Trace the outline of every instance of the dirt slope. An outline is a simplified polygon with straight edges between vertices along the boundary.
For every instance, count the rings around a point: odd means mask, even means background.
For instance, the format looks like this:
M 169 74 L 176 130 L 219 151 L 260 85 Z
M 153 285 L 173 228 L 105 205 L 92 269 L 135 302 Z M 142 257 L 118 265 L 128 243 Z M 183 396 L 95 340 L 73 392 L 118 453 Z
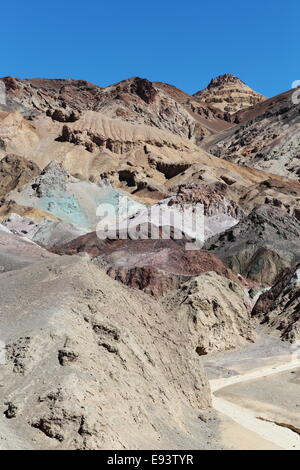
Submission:
M 0 402 L 4 423 L 10 433 L 23 437 L 23 441 L 34 448 L 83 449 L 113 449 L 209 447 L 214 446 L 214 436 L 208 441 L 207 435 L 215 432 L 197 418 L 199 409 L 210 406 L 209 386 L 198 355 L 194 351 L 189 331 L 178 330 L 174 319 L 157 303 L 145 294 L 127 289 L 111 279 L 86 259 L 77 257 L 62 257 L 48 261 L 16 271 L 0 275 L 1 303 L 1 338 L 6 344 L 6 365 L 2 367 L 2 386 L 0 390 Z

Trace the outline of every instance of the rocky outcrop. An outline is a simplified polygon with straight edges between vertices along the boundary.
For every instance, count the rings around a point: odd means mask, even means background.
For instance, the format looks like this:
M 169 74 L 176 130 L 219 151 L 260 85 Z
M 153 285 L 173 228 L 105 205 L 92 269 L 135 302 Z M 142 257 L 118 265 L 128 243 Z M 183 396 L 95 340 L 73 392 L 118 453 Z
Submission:
M 272 177 L 255 185 L 250 185 L 249 188 L 245 189 L 243 196 L 239 200 L 239 206 L 247 212 L 251 212 L 256 207 L 263 205 L 268 205 L 286 212 L 300 221 L 300 184 L 296 181 L 280 178 Z
M 38 112 L 55 112 L 56 109 L 69 109 L 78 111 L 82 110 L 91 109 L 96 106 L 101 92 L 101 88 L 93 84 L 83 80 L 61 79 L 20 79 L 13 77 L 5 77 L 0 80 L 4 83 L 6 94 L 6 104 L 8 108 L 17 110 L 22 112 L 27 116 L 34 116 Z
M 271 289 L 265 292 L 260 296 L 255 305 L 252 312 L 252 316 L 259 319 L 262 324 L 266 325 L 275 333 L 279 334 L 282 340 L 288 341 L 292 343 L 300 339 L 300 265 L 294 269 L 286 269 L 278 276 L 274 285 Z
M 1 409 L 14 411 L 14 418 L 5 423 L 12 414 L 7 410 L 0 432 L 4 447 L 9 436 L 14 435 L 15 449 L 21 440 L 24 447 L 38 449 L 140 449 L 159 446 L 163 448 L 213 448 L 216 440 L 213 427 L 198 420 L 199 410 L 211 406 L 209 386 L 200 359 L 194 351 L 190 332 L 177 329 L 176 321 L 157 302 L 140 292 L 130 290 L 115 282 L 84 258 L 72 257 L 60 257 L 52 261 L 48 261 L 11 273 L 2 274 L 0 278 L 1 300 L 1 337 L 7 344 L 7 362 L 2 367 Z M 9 425 L 10 433 L 3 436 L 3 429 Z M 10 296 L 13 288 L 17 296 Z M 18 326 L 11 329 L 12 323 Z
M 69 122 L 76 122 L 80 117 L 80 111 L 68 110 L 67 110 L 63 108 L 58 108 L 60 109 L 50 110 L 52 109 L 47 110 L 46 114 L 50 117 L 55 121 L 56 121 L 64 123 Z
M 220 133 L 217 140 L 213 138 L 204 145 L 206 149 L 215 155 L 243 165 L 299 180 L 300 170 L 298 157 L 300 145 L 299 132 L 299 113 L 300 107 L 299 100 L 293 100 L 294 91 L 290 91 L 265 101 L 249 109 L 236 114 L 235 118 L 238 125 L 227 133 Z
M 264 97 L 250 88 L 241 80 L 231 74 L 225 74 L 212 79 L 207 88 L 196 93 L 194 96 L 200 100 L 214 107 L 231 114 L 235 113 L 240 110 L 257 104 L 265 99 Z
M 40 172 L 39 167 L 33 162 L 22 157 L 11 154 L 4 156 L 0 162 L 0 196 L 4 196 L 10 191 L 29 182 L 33 177 L 37 176 Z
M 50 80 L 44 79 L 34 79 L 22 80 L 11 77 L 1 79 L 6 92 L 6 104 L 5 109 L 11 109 L 19 111 L 28 118 L 33 119 L 40 113 L 45 113 L 54 120 L 60 122 L 75 122 L 81 112 L 91 110 L 103 113 L 108 117 L 117 118 L 133 123 L 144 124 L 177 134 L 199 143 L 206 136 L 213 134 L 230 126 L 226 114 L 203 103 L 197 102 L 194 98 L 170 85 L 158 82 L 153 83 L 146 79 L 138 77 L 127 79 L 103 89 L 83 80 L 59 79 Z
M 207 241 L 204 247 L 210 250 L 219 257 L 234 271 L 239 273 L 245 277 L 263 284 L 267 284 L 272 285 L 277 276 L 284 268 L 293 266 L 300 258 L 300 225 L 297 219 L 288 215 L 284 211 L 267 206 L 261 206 L 256 208 L 246 217 L 241 220 L 237 225 L 221 234 L 214 237 Z
M 138 77 L 134 79 L 134 80 L 130 87 L 131 91 L 137 95 L 144 101 L 149 104 L 154 102 L 155 99 L 157 94 L 157 91 L 152 84 L 152 83 L 145 79 L 143 79 Z
M 57 160 L 72 174 L 83 180 L 98 182 L 104 177 L 108 176 L 114 184 L 131 193 L 135 191 L 135 197 L 140 197 L 144 199 L 157 200 L 169 194 L 173 194 L 180 185 L 199 182 L 211 185 L 225 184 L 231 194 L 226 194 L 227 199 L 234 199 L 250 185 L 268 179 L 268 175 L 224 161 L 210 155 L 198 147 L 189 139 L 153 127 L 125 122 L 119 118 L 109 119 L 99 112 L 83 110 L 78 121 L 65 123 L 53 120 L 43 112 L 30 121 L 22 117 L 20 113 L 14 111 L 0 112 L 0 137 L 3 141 L 3 147 L 0 146 L 0 156 L 13 152 L 33 161 L 42 169 L 53 160 Z M 129 167 L 139 174 L 136 186 L 129 186 L 118 177 L 118 172 Z
M 122 155 L 134 150 L 137 146 L 134 142 L 130 141 L 113 140 L 102 135 L 98 133 L 94 133 L 90 131 L 86 130 L 77 129 L 73 129 L 66 125 L 64 125 L 62 129 L 61 135 L 57 137 L 56 142 L 67 142 L 71 143 L 75 145 L 80 145 L 84 147 L 88 152 L 92 152 L 96 150 L 103 151 L 107 149 L 114 153 Z
M 234 348 L 254 339 L 254 330 L 251 325 L 250 308 L 250 303 L 245 292 L 242 287 L 233 281 L 226 278 L 222 277 L 214 272 L 208 272 L 197 277 L 181 285 L 177 292 L 170 295 L 163 299 L 163 303 L 170 311 L 170 315 L 175 317 L 179 325 L 179 329 L 188 330 L 193 338 L 193 344 L 196 352 L 201 356 L 213 351 L 220 351 Z

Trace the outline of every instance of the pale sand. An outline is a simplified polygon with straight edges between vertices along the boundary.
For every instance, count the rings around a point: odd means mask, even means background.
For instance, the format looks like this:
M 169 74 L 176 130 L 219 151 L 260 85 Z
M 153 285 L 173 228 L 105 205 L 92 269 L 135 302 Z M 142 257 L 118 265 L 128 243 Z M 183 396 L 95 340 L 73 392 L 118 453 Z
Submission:
M 282 449 L 287 450 L 300 450 L 300 436 L 289 429 L 282 427 L 270 422 L 263 421 L 257 418 L 256 413 L 224 399 L 218 396 L 213 395 L 213 406 L 216 410 L 232 419 L 235 422 L 269 442 Z M 300 367 L 300 360 L 291 361 L 282 365 L 275 365 L 258 369 L 248 373 L 210 381 L 212 392 L 214 393 L 228 386 L 254 379 L 261 378 L 286 371 L 296 369 Z

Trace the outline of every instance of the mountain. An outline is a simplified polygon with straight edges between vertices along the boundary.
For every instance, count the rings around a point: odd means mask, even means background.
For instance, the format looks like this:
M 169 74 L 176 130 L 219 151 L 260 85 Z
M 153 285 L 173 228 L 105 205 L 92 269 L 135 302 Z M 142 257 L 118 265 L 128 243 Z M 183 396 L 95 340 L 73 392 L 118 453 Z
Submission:
M 290 355 L 289 344 L 299 339 L 300 184 L 299 179 L 299 108 L 292 90 L 268 100 L 228 73 L 212 80 L 208 87 L 192 96 L 170 84 L 134 76 L 104 88 L 83 80 L 1 78 L 0 131 L 0 366 L 3 379 L 0 388 L 0 449 L 22 449 L 216 449 L 241 448 L 246 441 L 250 446 L 270 446 L 269 442 L 230 419 L 233 406 L 215 394 L 220 384 L 245 378 L 243 374 L 261 366 L 264 361 L 276 371 L 277 362 Z M 292 412 L 283 422 L 270 417 L 275 407 L 269 407 L 268 418 L 293 432 Z M 285 377 L 283 390 L 292 393 L 291 405 L 299 394 Z M 284 448 L 290 439 L 278 442 Z M 202 223 L 195 227 L 196 214 Z
M 194 96 L 197 100 L 202 101 L 213 107 L 218 109 L 231 115 L 239 111 L 255 105 L 267 99 L 262 95 L 254 91 L 241 80 L 232 74 L 225 74 L 212 79 L 206 88 L 197 92 Z
M 227 132 L 220 133 L 217 138 L 208 138 L 202 147 L 217 156 L 236 163 L 298 180 L 300 176 L 299 157 L 300 141 L 299 137 L 300 113 L 300 103 L 292 98 L 296 92 L 292 90 L 262 102 L 251 108 L 235 113 L 235 119 L 236 125 Z
M 190 96 L 170 85 L 158 83 L 153 83 L 145 79 L 138 77 L 131 78 L 105 88 L 101 88 L 88 82 L 65 79 L 52 80 L 36 79 L 23 80 L 12 77 L 4 77 L 2 81 L 6 90 L 6 109 L 13 109 L 21 112 L 24 116 L 31 117 L 35 116 L 40 112 L 45 112 L 55 120 L 61 122 L 75 122 L 82 111 L 92 111 L 101 113 L 110 118 L 119 118 L 127 122 L 146 125 L 176 134 L 194 141 L 201 140 L 204 136 L 229 127 L 219 111 L 197 102 Z

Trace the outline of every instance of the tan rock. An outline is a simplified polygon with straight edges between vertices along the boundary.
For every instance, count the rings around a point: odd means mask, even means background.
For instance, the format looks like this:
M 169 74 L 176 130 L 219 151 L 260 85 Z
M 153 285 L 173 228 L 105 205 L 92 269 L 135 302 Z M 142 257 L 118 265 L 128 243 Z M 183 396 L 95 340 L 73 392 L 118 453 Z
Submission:
M 175 294 L 170 294 L 164 298 L 163 303 L 170 312 L 177 320 L 180 331 L 189 331 L 193 339 L 193 347 L 199 355 L 204 355 L 210 352 L 226 350 L 240 346 L 249 341 L 253 341 L 255 337 L 250 314 L 251 307 L 249 299 L 243 288 L 238 284 L 213 272 L 208 272 L 196 277 L 182 285 Z

